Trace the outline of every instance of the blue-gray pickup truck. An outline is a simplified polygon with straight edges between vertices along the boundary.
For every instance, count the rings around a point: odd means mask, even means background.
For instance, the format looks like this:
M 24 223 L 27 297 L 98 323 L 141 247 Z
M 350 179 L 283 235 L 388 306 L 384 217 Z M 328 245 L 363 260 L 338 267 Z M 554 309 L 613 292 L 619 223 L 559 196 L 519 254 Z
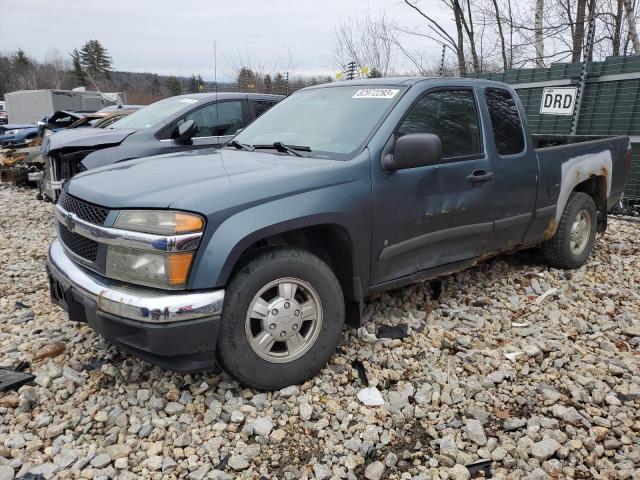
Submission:
M 540 245 L 551 267 L 570 269 L 584 265 L 592 249 L 596 233 L 606 229 L 608 209 L 620 201 L 632 154 L 628 137 L 533 137 L 528 130 L 522 105 L 513 90 L 504 84 L 472 79 L 399 78 L 340 82 L 303 89 L 285 99 L 243 130 L 221 150 L 195 150 L 135 160 L 82 173 L 66 183 L 56 207 L 58 236 L 49 249 L 48 266 L 52 298 L 76 321 L 85 322 L 109 340 L 137 356 L 170 369 L 186 372 L 210 368 L 216 363 L 243 384 L 260 389 L 275 389 L 307 380 L 322 369 L 337 347 L 344 324 L 359 325 L 365 299 L 374 293 L 461 270 L 493 255 Z

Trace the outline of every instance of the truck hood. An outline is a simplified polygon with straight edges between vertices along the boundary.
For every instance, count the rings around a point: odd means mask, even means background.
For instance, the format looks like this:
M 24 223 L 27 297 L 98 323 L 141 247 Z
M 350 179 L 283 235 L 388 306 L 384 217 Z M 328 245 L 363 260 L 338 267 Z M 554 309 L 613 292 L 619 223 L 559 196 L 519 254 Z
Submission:
M 281 197 L 348 181 L 332 172 L 348 162 L 226 149 L 206 149 L 137 159 L 88 171 L 76 176 L 67 183 L 69 193 L 87 201 L 114 209 L 127 208 L 175 208 L 194 211 L 205 215 L 272 197 Z
M 46 139 L 43 150 L 45 154 L 64 148 L 82 148 L 99 147 L 107 145 L 117 145 L 130 135 L 136 132 L 136 130 L 122 130 L 110 129 L 88 128 L 75 128 L 73 129 L 65 129 L 57 131 Z

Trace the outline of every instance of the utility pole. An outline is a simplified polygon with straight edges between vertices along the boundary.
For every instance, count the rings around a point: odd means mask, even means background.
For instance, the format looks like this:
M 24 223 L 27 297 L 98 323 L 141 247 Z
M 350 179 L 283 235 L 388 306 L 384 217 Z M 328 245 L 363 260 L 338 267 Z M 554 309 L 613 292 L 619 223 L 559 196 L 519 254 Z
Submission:
M 581 106 L 584 95 L 584 91 L 586 87 L 586 81 L 588 74 L 588 67 L 590 62 L 595 36 L 595 18 L 593 15 L 589 20 L 589 25 L 586 43 L 583 54 L 584 55 L 580 77 L 580 81 L 578 87 L 572 120 L 570 134 L 576 136 Z
M 356 75 L 356 62 L 354 61 L 350 61 L 345 67 L 346 79 L 351 80 L 355 79 Z
M 286 72 L 285 87 L 285 96 L 288 96 L 289 94 L 289 72 Z
M 440 77 L 444 76 L 445 58 L 446 50 L 446 46 L 447 45 L 443 44 L 440 66 L 439 71 L 439 75 Z

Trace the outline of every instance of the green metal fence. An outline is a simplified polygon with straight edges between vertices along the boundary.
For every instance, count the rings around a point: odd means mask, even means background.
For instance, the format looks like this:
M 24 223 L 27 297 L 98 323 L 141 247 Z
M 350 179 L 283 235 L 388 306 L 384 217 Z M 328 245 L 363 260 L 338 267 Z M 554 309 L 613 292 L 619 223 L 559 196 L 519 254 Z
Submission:
M 577 135 L 627 135 L 631 137 L 633 152 L 632 170 L 625 188 L 625 198 L 632 200 L 640 200 L 640 56 L 628 56 L 624 57 L 608 57 L 604 62 L 593 62 L 589 65 L 587 81 L 577 127 Z M 543 88 L 548 87 L 575 86 L 579 84 L 581 64 L 555 64 L 548 68 L 524 69 L 510 70 L 501 73 L 482 75 L 483 78 L 509 83 L 516 89 L 526 110 L 528 122 L 534 134 L 568 134 L 571 130 L 572 116 L 550 115 L 539 114 Z

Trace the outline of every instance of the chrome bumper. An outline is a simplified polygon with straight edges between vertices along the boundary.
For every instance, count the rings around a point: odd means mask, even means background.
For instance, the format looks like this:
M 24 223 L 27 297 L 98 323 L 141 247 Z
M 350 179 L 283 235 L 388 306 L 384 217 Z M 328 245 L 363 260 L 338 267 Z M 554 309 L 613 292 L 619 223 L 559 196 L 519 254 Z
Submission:
M 94 275 L 90 274 L 72 261 L 66 254 L 61 242 L 57 239 L 50 245 L 47 263 L 50 275 L 61 285 L 64 291 L 70 290 L 95 302 L 98 311 L 137 321 L 152 323 L 168 323 L 221 315 L 225 293 L 223 289 L 201 292 L 162 292 L 149 289 L 135 289 L 122 286 L 112 287 Z

